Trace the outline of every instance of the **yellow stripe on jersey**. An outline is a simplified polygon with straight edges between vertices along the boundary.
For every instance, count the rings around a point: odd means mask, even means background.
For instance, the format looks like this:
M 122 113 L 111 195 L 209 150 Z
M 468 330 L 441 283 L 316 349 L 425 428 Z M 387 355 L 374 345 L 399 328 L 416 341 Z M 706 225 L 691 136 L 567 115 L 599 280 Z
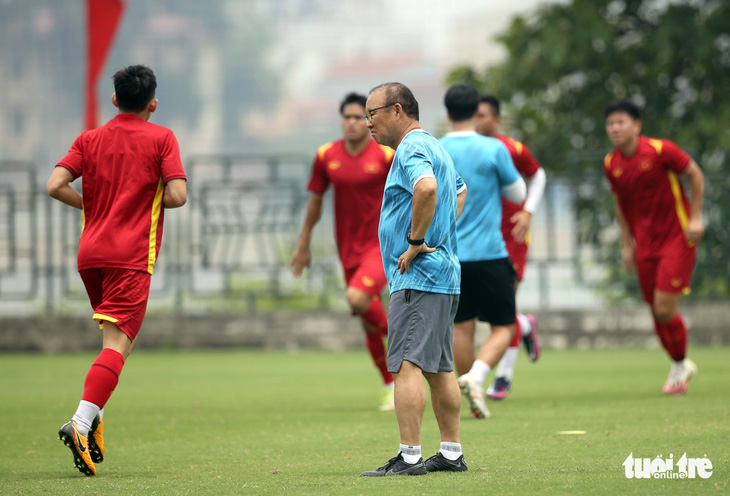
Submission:
M 83 202 L 83 198 L 82 201 L 82 229 L 81 231 L 82 233 L 85 227 L 85 212 Z
M 688 217 L 682 197 L 680 181 L 675 171 L 669 171 L 667 172 L 670 184 L 671 190 L 675 200 L 675 207 L 682 231 L 686 233 L 688 222 Z M 689 246 L 693 246 L 694 242 L 688 242 Z
M 149 239 L 148 264 L 148 273 L 152 275 L 156 259 L 157 230 L 162 208 L 162 204 L 164 189 L 164 185 L 161 178 L 158 183 L 158 187 L 153 201 L 151 217 L 151 225 Z
M 324 156 L 327 150 L 331 148 L 334 145 L 331 142 L 326 144 L 319 147 L 317 151 L 317 155 L 319 159 L 319 160 L 323 161 L 324 160 Z
M 515 147 L 516 153 L 518 156 L 522 155 L 523 148 L 523 144 L 522 143 L 518 141 L 512 140 L 513 146 Z
M 661 140 L 653 139 L 649 139 L 649 144 L 653 147 L 655 148 L 657 155 L 661 155 L 663 145 Z
M 605 168 L 609 168 L 611 163 L 612 158 L 614 154 L 614 152 L 611 152 L 605 156 L 604 161 L 604 166 Z
M 383 151 L 385 155 L 386 161 L 391 161 L 392 158 L 394 154 L 394 150 L 389 147 L 383 145 L 379 145 L 382 151 Z

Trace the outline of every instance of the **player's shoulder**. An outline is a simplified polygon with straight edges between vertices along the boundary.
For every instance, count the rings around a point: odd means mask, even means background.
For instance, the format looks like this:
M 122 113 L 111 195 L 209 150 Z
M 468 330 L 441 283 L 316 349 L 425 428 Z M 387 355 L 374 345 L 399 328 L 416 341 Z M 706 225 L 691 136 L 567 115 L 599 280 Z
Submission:
M 613 161 L 616 154 L 617 149 L 615 149 L 611 151 L 604 157 L 604 168 L 607 169 L 611 167 Z
M 340 144 L 342 140 L 336 140 L 338 141 L 329 142 L 322 145 L 317 149 L 317 158 L 320 160 L 325 160 L 325 158 L 331 151 L 336 149 L 338 144 Z
M 673 145 L 669 140 L 654 138 L 642 135 L 639 135 L 640 145 L 644 150 L 656 155 L 660 157 L 667 147 Z
M 509 152 L 519 156 L 524 154 L 529 153 L 529 149 L 524 143 L 513 138 L 508 136 L 499 134 L 497 137 L 507 148 Z

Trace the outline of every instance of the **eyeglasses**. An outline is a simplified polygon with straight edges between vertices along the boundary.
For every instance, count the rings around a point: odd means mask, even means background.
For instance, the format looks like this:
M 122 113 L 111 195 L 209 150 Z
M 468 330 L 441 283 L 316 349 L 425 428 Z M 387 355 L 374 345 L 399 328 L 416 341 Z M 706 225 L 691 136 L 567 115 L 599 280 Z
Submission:
M 375 112 L 379 110 L 393 106 L 399 102 L 396 102 L 373 109 L 367 110 L 366 108 L 366 113 L 364 117 L 367 122 L 371 122 L 374 112 Z

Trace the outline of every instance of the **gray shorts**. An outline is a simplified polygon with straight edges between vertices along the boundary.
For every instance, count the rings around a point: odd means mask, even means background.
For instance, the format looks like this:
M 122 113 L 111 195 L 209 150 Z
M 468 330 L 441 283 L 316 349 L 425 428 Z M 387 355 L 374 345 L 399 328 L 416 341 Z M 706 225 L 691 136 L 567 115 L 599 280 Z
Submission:
M 458 306 L 459 295 L 441 294 L 408 289 L 395 292 L 391 296 L 388 317 L 388 370 L 393 373 L 398 373 L 404 360 L 411 362 L 427 373 L 449 372 L 453 371 L 453 324 Z

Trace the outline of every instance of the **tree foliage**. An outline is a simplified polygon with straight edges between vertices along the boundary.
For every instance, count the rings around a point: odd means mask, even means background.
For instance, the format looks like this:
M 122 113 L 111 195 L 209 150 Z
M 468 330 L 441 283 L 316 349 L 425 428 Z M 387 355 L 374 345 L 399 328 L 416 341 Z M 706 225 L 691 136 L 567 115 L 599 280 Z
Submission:
M 508 133 L 527 142 L 553 177 L 561 172 L 584 185 L 576 190 L 575 209 L 580 243 L 593 245 L 596 260 L 610 268 L 607 283 L 620 285 L 629 293 L 637 294 L 634 277 L 627 277 L 620 266 L 620 247 L 615 231 L 614 211 L 602 177 L 602 158 L 612 147 L 605 134 L 603 110 L 613 100 L 627 98 L 644 107 L 643 134 L 670 139 L 693 156 L 708 175 L 705 205 L 706 237 L 698 247 L 698 262 L 694 277 L 694 294 L 702 298 L 729 295 L 727 275 L 730 271 L 730 238 L 727 227 L 730 216 L 730 182 L 723 176 L 730 172 L 730 69 L 730 2 L 723 0 L 616 0 L 610 1 L 574 0 L 570 2 L 545 6 L 529 17 L 516 17 L 498 40 L 508 52 L 504 61 L 481 71 L 469 66 L 453 68 L 447 79 L 449 83 L 467 82 L 499 97 L 505 103 L 505 126 Z

